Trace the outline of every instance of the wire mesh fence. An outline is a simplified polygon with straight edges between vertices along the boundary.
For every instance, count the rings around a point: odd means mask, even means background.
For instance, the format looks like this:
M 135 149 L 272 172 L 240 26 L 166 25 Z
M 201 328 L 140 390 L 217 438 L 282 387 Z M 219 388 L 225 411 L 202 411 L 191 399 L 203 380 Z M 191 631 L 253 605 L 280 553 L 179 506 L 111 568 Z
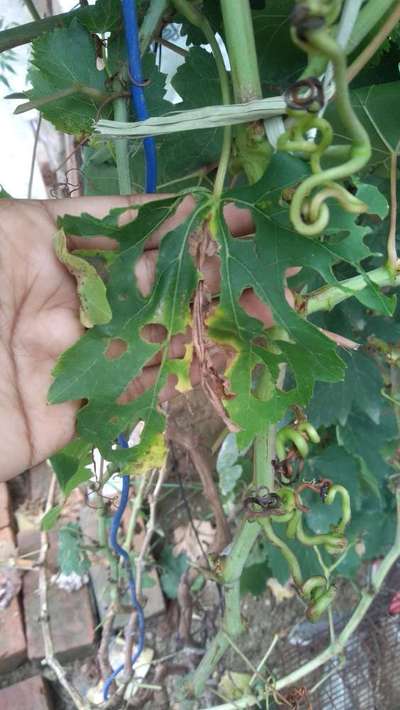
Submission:
M 400 710 L 400 614 L 393 615 L 389 614 L 389 606 L 394 594 L 400 592 L 400 564 L 398 563 L 392 570 L 383 589 L 374 601 L 367 615 L 348 643 L 342 658 L 334 658 L 303 680 L 307 691 L 303 696 L 299 695 L 299 700 L 293 700 L 293 709 L 308 708 L 314 710 Z M 284 649 L 276 651 L 272 660 L 275 669 L 279 669 L 279 677 L 295 670 L 322 651 L 330 643 L 329 630 L 326 625 L 322 627 L 305 623 L 295 629 Z M 340 632 L 348 619 L 343 617 L 335 620 L 335 631 Z

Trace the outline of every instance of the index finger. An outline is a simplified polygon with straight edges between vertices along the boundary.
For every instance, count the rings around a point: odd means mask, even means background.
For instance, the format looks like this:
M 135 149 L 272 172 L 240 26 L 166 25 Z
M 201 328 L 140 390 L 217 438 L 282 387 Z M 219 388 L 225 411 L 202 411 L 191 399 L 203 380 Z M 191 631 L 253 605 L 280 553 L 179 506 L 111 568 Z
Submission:
M 126 213 L 122 215 L 120 221 L 121 225 L 134 219 L 139 211 L 134 207 L 159 199 L 164 199 L 171 196 L 167 194 L 135 194 L 126 196 L 84 197 L 40 201 L 55 221 L 66 214 L 77 216 L 84 212 L 91 214 L 94 218 L 103 219 L 112 208 L 128 208 Z M 176 212 L 162 224 L 160 228 L 156 230 L 146 242 L 146 249 L 153 249 L 158 247 L 161 239 L 165 234 L 178 226 L 193 210 L 196 201 L 190 196 L 186 196 L 178 206 Z M 231 203 L 226 205 L 224 209 L 224 216 L 231 231 L 234 236 L 243 236 L 249 234 L 253 229 L 253 225 L 250 212 Z M 108 246 L 111 240 L 107 239 Z

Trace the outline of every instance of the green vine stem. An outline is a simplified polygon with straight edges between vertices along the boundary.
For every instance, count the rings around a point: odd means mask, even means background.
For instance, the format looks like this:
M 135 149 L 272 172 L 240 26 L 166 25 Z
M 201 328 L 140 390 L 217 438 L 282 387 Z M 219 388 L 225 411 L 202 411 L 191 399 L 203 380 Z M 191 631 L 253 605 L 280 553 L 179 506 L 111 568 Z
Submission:
M 260 532 L 259 526 L 251 522 L 244 520 L 235 537 L 223 568 L 223 572 L 221 582 L 224 588 L 225 609 L 221 628 L 211 643 L 204 657 L 195 671 L 190 684 L 190 689 L 197 698 L 202 694 L 206 682 L 229 646 L 230 641 L 238 637 L 244 629 L 240 611 L 240 579 L 244 566 L 252 548 Z M 253 482 L 254 487 L 267 487 L 272 490 L 274 483 L 270 448 L 271 444 L 268 431 L 266 430 L 257 436 L 254 443 Z M 270 385 L 269 373 L 265 370 L 261 373 L 257 387 L 257 392 L 260 397 L 267 396 Z
M 162 22 L 163 17 L 169 5 L 169 0 L 150 0 L 149 6 L 140 27 L 140 46 L 141 54 L 143 55 L 157 32 Z
M 189 692 L 196 697 L 200 697 L 205 688 L 205 684 L 229 646 L 229 639 L 234 639 L 242 633 L 244 628 L 240 612 L 240 578 L 246 561 L 259 533 L 259 526 L 244 520 L 236 535 L 225 563 L 221 582 L 224 588 L 225 608 L 224 615 L 221 627 L 211 643 L 189 682 Z
M 231 66 L 231 70 L 235 101 L 239 103 L 245 103 L 252 100 L 262 98 L 262 91 L 257 58 L 252 17 L 249 0 L 221 0 L 221 4 L 227 49 Z M 238 153 L 238 162 L 243 168 L 250 183 L 256 182 L 264 173 L 272 153 L 272 150 L 266 138 L 263 124 L 259 122 L 254 122 L 246 126 L 238 126 L 236 134 L 236 145 Z
M 400 486 L 396 486 L 397 526 L 395 540 L 391 548 L 382 560 L 378 568 L 373 574 L 371 587 L 362 593 L 361 599 L 345 627 L 334 642 L 329 645 L 325 650 L 303 665 L 276 682 L 273 689 L 279 691 L 290 686 L 297 684 L 304 678 L 325 664 L 333 658 L 340 656 L 345 649 L 347 643 L 364 618 L 376 596 L 379 592 L 386 578 L 392 567 L 400 557 Z M 255 699 L 253 695 L 247 695 L 234 702 L 216 706 L 208 710 L 233 710 L 237 707 L 246 708 L 254 706 L 261 698 Z
M 231 96 L 229 80 L 221 50 L 212 28 L 207 18 L 203 15 L 192 5 L 186 0 L 172 0 L 173 3 L 177 10 L 183 14 L 186 19 L 203 32 L 207 41 L 210 45 L 216 64 L 219 80 L 223 105 L 229 105 L 231 100 Z M 223 190 L 226 175 L 229 163 L 231 148 L 231 126 L 225 126 L 223 130 L 223 141 L 221 153 L 214 185 L 214 195 L 219 198 Z
M 382 266 L 368 272 L 364 275 L 358 275 L 342 281 L 339 286 L 322 287 L 322 288 L 310 293 L 305 298 L 299 299 L 298 308 L 300 312 L 307 316 L 320 311 L 330 311 L 337 305 L 365 289 L 371 283 L 381 288 L 400 285 L 400 272 L 394 277 L 386 266 Z
M 114 142 L 119 191 L 120 195 L 127 195 L 131 194 L 132 190 L 130 171 L 129 154 L 129 144 L 128 139 L 122 139 Z M 113 102 L 114 119 L 120 121 L 128 121 L 128 110 L 126 98 L 116 98 Z M 121 80 L 126 72 L 126 67 L 113 82 L 113 89 L 116 91 L 121 90 Z

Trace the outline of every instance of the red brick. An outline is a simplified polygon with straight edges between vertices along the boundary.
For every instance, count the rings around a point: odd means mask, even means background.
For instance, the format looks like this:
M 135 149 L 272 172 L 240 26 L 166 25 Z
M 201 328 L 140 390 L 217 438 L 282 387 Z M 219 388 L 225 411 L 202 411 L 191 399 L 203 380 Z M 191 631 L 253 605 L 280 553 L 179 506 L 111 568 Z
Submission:
M 10 498 L 8 488 L 6 482 L 0 482 L 0 529 L 11 526 L 11 509 Z
M 1 710 L 51 710 L 52 706 L 46 686 L 43 680 L 40 676 L 35 676 L 8 687 L 0 690 L 0 704 Z
M 5 609 L 0 609 L 0 673 L 5 673 L 13 670 L 26 660 L 27 652 L 22 613 L 18 597 L 14 597 Z M 14 537 L 10 528 L 4 528 L 0 530 L 0 544 L 13 546 L 14 542 Z
M 82 658 L 93 653 L 95 640 L 95 624 L 92 609 L 90 591 L 88 586 L 83 586 L 79 591 L 68 592 L 51 583 L 50 577 L 57 572 L 57 533 L 53 531 L 50 535 L 50 545 L 47 559 L 48 567 L 48 605 L 51 634 L 56 656 L 62 662 L 67 662 L 78 658 Z M 41 626 L 39 617 L 40 613 L 37 571 L 29 571 L 24 575 L 23 584 L 23 595 L 28 651 L 28 657 L 32 662 L 44 657 L 44 649 Z M 33 552 L 40 547 L 40 534 L 36 531 L 25 531 L 18 533 L 19 554 L 25 554 Z

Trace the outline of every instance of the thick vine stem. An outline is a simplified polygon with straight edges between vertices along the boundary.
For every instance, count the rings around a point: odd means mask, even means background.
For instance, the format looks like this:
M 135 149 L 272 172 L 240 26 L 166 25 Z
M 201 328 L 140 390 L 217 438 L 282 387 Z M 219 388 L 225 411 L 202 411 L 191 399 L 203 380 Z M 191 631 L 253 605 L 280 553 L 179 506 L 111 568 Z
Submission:
M 247 558 L 259 534 L 259 527 L 245 520 L 238 531 L 232 544 L 232 548 L 225 562 L 221 581 L 225 591 L 225 610 L 221 628 L 211 643 L 189 682 L 188 692 L 196 697 L 201 696 L 207 681 L 227 649 L 229 644 L 229 638 L 235 639 L 244 629 L 240 613 L 240 578 Z
M 262 93 L 255 42 L 253 24 L 249 0 L 221 0 L 221 7 L 227 48 L 230 62 L 235 101 L 239 104 L 262 98 Z M 236 145 L 238 152 L 238 162 L 242 167 L 250 183 L 256 182 L 264 173 L 272 154 L 272 150 L 266 138 L 263 123 L 255 122 L 246 126 L 238 127 L 236 135 Z
M 395 277 L 390 271 L 387 266 L 382 266 L 368 272 L 364 275 L 358 275 L 342 281 L 338 286 L 325 286 L 307 295 L 302 302 L 299 302 L 299 309 L 304 315 L 308 316 L 314 313 L 322 311 L 330 311 L 337 305 L 363 290 L 371 283 L 381 288 L 400 285 L 400 274 L 397 269 Z
M 220 85 L 223 105 L 230 105 L 231 96 L 229 80 L 221 50 L 212 28 L 207 18 L 203 15 L 192 5 L 186 0 L 171 0 L 177 10 L 183 14 L 189 22 L 200 29 L 204 34 L 207 41 L 210 45 L 216 64 Z M 219 197 L 223 191 L 224 183 L 229 163 L 231 148 L 231 126 L 225 126 L 223 130 L 223 140 L 222 149 L 214 185 L 214 196 Z
M 370 589 L 362 593 L 361 599 L 346 625 L 335 641 L 330 644 L 325 650 L 303 665 L 275 682 L 274 689 L 280 691 L 289 686 L 296 685 L 300 681 L 332 659 L 341 655 L 345 649 L 347 643 L 364 618 L 376 596 L 379 592 L 386 578 L 392 567 L 400 557 L 400 486 L 397 486 L 396 493 L 397 519 L 397 528 L 395 540 L 391 548 L 381 562 L 378 568 L 373 574 Z M 243 696 L 240 700 L 212 707 L 212 710 L 232 710 L 236 707 L 247 708 L 252 707 L 260 701 L 250 694 Z
M 221 628 L 213 640 L 191 679 L 188 691 L 196 697 L 201 695 L 208 679 L 229 646 L 229 639 L 236 639 L 244 630 L 240 612 L 240 579 L 244 566 L 252 548 L 260 532 L 259 526 L 245 519 L 236 533 L 229 554 L 223 564 L 223 572 L 220 581 L 224 588 L 225 596 L 225 609 Z M 269 441 L 267 429 L 256 437 L 254 447 L 254 462 L 253 483 L 255 487 L 263 487 L 274 488 L 273 472 L 270 460 Z M 266 373 L 262 373 L 257 386 L 258 395 L 262 397 L 269 385 L 269 379 Z

